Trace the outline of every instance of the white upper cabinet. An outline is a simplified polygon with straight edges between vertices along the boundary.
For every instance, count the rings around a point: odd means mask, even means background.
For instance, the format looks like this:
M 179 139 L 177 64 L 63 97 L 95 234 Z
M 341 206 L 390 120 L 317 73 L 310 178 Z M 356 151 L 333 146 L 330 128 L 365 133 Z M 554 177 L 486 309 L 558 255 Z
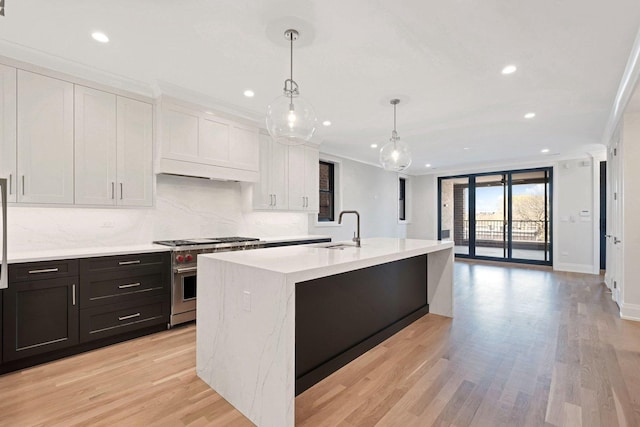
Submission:
M 8 202 L 16 202 L 17 182 L 16 135 L 16 76 L 17 70 L 11 67 L 0 65 L 0 177 L 8 179 L 9 188 L 7 192 Z
M 58 203 L 69 204 L 74 202 L 74 91 L 71 83 L 18 69 L 17 82 L 17 148 L 18 202 L 39 203 Z
M 104 205 L 116 205 L 116 95 L 81 86 L 75 86 L 75 204 Z
M 97 205 L 152 206 L 153 175 L 152 168 L 152 108 L 150 104 L 82 86 L 75 86 L 75 204 Z
M 163 103 L 162 110 L 162 130 L 163 134 L 162 149 L 162 158 L 194 162 L 198 159 L 199 123 L 199 114 L 195 112 L 182 107 L 166 103 Z
M 118 96 L 117 103 L 117 201 L 118 205 L 135 206 L 151 206 L 153 201 L 153 110 L 152 105 L 140 101 Z
M 260 144 L 260 178 L 258 183 L 254 184 L 253 197 L 253 208 L 259 210 L 288 210 L 288 157 L 289 153 L 287 147 L 272 140 L 268 135 L 260 134 L 259 138 Z
M 162 139 L 159 168 L 158 172 L 204 177 L 215 179 L 255 182 L 258 178 L 259 162 L 258 131 L 256 127 L 247 126 L 194 107 L 190 107 L 163 100 L 161 106 L 161 129 Z
M 306 202 L 306 210 L 315 213 L 319 212 L 319 151 L 317 148 L 309 147 L 305 147 L 306 156 L 305 157 L 305 176 L 304 178 L 306 195 L 307 199 Z
M 301 211 L 318 212 L 318 207 L 319 153 L 317 149 L 309 146 L 289 146 L 288 163 L 289 205 L 289 210 Z

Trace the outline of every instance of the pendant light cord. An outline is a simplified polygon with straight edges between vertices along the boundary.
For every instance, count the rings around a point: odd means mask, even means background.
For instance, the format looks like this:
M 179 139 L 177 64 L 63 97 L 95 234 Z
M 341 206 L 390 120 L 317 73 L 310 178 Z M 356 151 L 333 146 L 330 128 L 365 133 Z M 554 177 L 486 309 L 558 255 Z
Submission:
M 290 42 L 290 71 L 291 89 L 292 89 L 290 93 L 290 103 L 292 106 L 293 102 L 293 81 L 294 83 L 293 76 L 293 42 L 294 36 L 293 32 L 290 32 L 289 36 Z

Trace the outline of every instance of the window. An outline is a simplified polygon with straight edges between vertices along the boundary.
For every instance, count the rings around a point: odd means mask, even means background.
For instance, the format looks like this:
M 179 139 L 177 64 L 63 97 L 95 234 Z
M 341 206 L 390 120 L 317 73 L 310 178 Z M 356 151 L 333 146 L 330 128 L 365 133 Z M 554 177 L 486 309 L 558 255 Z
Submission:
M 329 162 L 321 161 L 319 163 L 319 207 L 318 222 L 331 222 L 335 220 L 335 165 Z
M 403 221 L 406 220 L 406 178 L 399 178 L 399 220 Z

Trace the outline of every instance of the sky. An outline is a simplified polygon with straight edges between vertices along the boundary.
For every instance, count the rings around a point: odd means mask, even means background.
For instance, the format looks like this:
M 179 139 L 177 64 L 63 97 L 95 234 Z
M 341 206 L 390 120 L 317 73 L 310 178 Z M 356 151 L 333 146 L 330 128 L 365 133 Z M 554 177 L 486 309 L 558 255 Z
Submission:
M 491 187 L 480 187 L 476 188 L 476 213 L 486 213 L 499 212 L 502 204 L 503 192 L 503 187 L 493 186 Z M 512 195 L 544 195 L 544 184 L 526 184 L 522 185 L 512 185 Z

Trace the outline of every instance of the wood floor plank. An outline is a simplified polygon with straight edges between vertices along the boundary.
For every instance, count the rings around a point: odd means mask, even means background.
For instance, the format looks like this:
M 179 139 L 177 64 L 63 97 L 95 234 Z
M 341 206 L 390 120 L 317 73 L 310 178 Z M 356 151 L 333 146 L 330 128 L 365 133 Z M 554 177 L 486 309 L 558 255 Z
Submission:
M 423 427 L 435 425 L 494 427 L 499 426 L 590 426 L 607 427 L 640 425 L 640 323 L 620 320 L 617 307 L 599 276 L 554 272 L 547 269 L 468 262 L 455 262 L 455 320 L 433 315 L 425 316 L 298 396 L 296 400 L 296 426 L 361 427 Z M 0 425 L 10 427 L 39 426 L 221 426 L 242 427 L 253 425 L 195 375 L 195 326 L 193 324 L 16 372 L 0 376 Z

